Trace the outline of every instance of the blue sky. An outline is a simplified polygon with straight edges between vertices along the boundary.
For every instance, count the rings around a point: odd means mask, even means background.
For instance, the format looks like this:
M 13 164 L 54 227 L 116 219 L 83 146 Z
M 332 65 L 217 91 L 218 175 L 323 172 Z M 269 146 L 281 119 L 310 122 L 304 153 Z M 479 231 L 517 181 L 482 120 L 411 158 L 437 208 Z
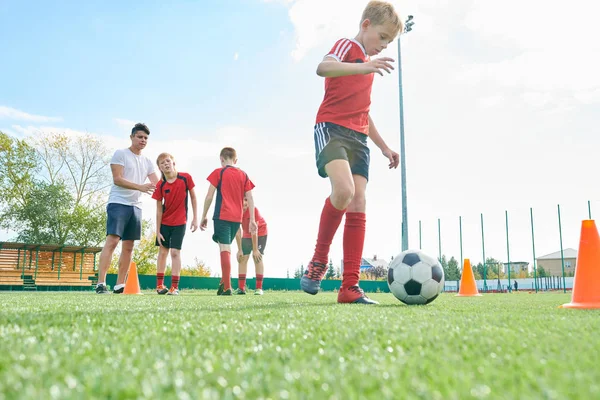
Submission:
M 134 122 L 145 121 L 153 131 L 146 153 L 151 159 L 165 149 L 176 155 L 179 169 L 193 174 L 201 199 L 206 189 L 205 177 L 218 165 L 218 149 L 232 144 L 240 153 L 240 164 L 256 183 L 257 204 L 270 226 L 266 275 L 282 276 L 309 260 L 314 246 L 319 214 L 330 185 L 315 174 L 312 131 L 315 114 L 323 95 L 323 80 L 314 73 L 318 62 L 338 38 L 355 36 L 365 0 L 257 0 L 138 2 L 28 2 L 0 0 L 0 130 L 22 137 L 60 131 L 75 134 L 86 131 L 98 135 L 111 150 L 128 146 L 127 134 Z M 415 15 L 414 31 L 402 38 L 409 206 L 410 247 L 418 246 L 418 220 L 422 221 L 424 250 L 438 256 L 437 219 L 442 218 L 442 253 L 458 256 L 458 217 L 463 216 L 464 255 L 476 263 L 481 254 L 479 213 L 486 214 L 486 255 L 506 260 L 504 213 L 508 209 L 511 220 L 511 258 L 531 261 L 529 206 L 536 212 L 536 247 L 540 255 L 559 250 L 555 204 L 563 205 L 564 247 L 577 247 L 581 219 L 587 217 L 587 200 L 600 212 L 600 188 L 593 177 L 600 168 L 599 147 L 600 71 L 600 27 L 594 19 L 600 9 L 586 0 L 574 0 L 567 6 L 540 0 L 506 0 L 500 3 L 465 0 L 393 0 L 401 15 Z M 400 171 L 389 171 L 376 146 L 371 145 L 372 159 L 364 256 L 389 257 L 400 252 Z M 393 149 L 399 149 L 398 79 L 395 73 L 374 80 L 371 114 L 384 138 Z M 218 253 L 207 232 L 185 236 L 189 251 L 183 251 L 184 264 L 197 256 L 218 271 Z M 331 256 L 338 265 L 341 255 L 341 228 L 333 243 Z M 154 217 L 154 203 L 145 197 L 144 216 Z M 381 56 L 397 57 L 396 41 Z M 577 23 L 557 24 L 568 17 Z

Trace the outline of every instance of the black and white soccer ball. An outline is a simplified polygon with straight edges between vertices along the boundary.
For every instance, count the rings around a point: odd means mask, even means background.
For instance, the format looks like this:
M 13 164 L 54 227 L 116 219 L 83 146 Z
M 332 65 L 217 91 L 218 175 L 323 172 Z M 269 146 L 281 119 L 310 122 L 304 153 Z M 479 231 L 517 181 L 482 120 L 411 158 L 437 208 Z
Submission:
M 402 302 L 409 305 L 422 304 L 428 304 L 435 300 L 442 291 L 444 287 L 444 272 L 442 267 L 438 260 L 426 254 L 419 250 L 408 250 L 401 253 L 393 259 L 389 266 L 388 273 L 388 283 L 391 293 Z

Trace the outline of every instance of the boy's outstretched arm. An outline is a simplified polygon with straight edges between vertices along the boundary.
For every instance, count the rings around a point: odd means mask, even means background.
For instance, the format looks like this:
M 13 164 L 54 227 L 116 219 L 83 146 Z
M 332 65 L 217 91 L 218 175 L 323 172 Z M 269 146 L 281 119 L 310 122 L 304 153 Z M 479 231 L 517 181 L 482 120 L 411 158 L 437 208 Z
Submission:
M 212 203 L 216 189 L 216 187 L 211 184 L 208 189 L 206 197 L 204 203 L 204 207 L 202 216 L 201 221 L 202 219 L 201 225 L 200 227 L 202 231 L 206 230 L 207 228 L 208 223 L 207 216 L 208 211 Z
M 190 192 L 191 204 L 192 202 L 193 217 L 191 225 L 191 231 L 194 232 L 196 231 L 198 227 L 197 212 L 197 200 L 194 188 L 193 188 L 188 192 Z
M 361 75 L 373 73 L 377 73 L 383 76 L 382 69 L 389 73 L 394 69 L 390 63 L 395 61 L 391 58 L 385 57 L 374 59 L 366 63 L 359 63 L 341 62 L 330 56 L 325 56 L 317 68 L 317 75 L 324 77 L 338 77 L 352 75 Z
M 397 168 L 399 161 L 399 154 L 389 148 L 383 139 L 380 135 L 370 115 L 369 116 L 369 136 L 372 140 L 382 152 L 384 156 L 388 158 L 390 162 L 389 168 Z

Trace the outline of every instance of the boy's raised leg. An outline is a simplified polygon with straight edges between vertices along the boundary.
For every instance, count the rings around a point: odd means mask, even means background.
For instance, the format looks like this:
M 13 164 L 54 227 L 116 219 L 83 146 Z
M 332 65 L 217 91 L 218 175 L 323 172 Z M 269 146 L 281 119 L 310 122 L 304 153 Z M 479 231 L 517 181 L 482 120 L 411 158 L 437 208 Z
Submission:
M 326 273 L 330 247 L 331 243 L 340 224 L 348 205 L 351 201 L 354 195 L 354 183 L 348 160 L 337 159 L 330 162 L 326 165 L 325 170 L 330 179 L 332 187 L 332 192 L 329 198 L 327 198 L 321 215 L 318 236 L 314 254 L 301 280 L 301 286 L 304 291 L 313 295 L 317 294 L 320 288 L 320 283 Z

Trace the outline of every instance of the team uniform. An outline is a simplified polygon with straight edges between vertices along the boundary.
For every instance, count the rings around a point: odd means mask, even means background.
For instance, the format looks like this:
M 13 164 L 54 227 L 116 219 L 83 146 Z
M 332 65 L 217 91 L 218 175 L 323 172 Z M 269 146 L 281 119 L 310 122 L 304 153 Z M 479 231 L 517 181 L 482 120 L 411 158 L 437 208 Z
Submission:
M 244 255 L 250 255 L 253 249 L 252 236 L 249 229 L 250 219 L 250 213 L 248 208 L 243 214 L 242 227 L 243 234 L 242 237 L 242 251 Z M 255 220 L 258 226 L 258 249 L 260 253 L 264 255 L 264 250 L 266 246 L 267 240 L 267 234 L 268 234 L 266 222 L 256 207 L 255 210 Z
M 242 221 L 243 211 L 243 202 L 246 192 L 252 190 L 255 186 L 244 171 L 238 168 L 230 166 L 215 169 L 206 179 L 217 188 L 217 194 L 213 218 L 214 226 L 213 242 L 224 244 L 231 244 L 234 239 Z
M 371 102 L 371 93 L 374 73 L 325 78 L 325 94 L 316 118 L 314 130 L 315 160 L 318 172 L 321 177 L 328 177 L 324 167 L 333 160 L 347 160 L 352 174 L 362 176 L 368 180 L 369 176 L 370 153 L 367 143 L 369 132 L 369 114 Z M 311 294 L 317 294 L 322 280 L 326 272 L 330 246 L 334 236 L 345 215 L 345 222 L 343 239 L 344 267 L 342 286 L 338 294 L 338 303 L 376 303 L 367 297 L 358 285 L 360 274 L 360 264 L 364 244 L 366 217 L 364 212 L 348 212 L 336 209 L 328 197 L 322 210 L 316 247 L 313 257 L 301 280 L 301 286 L 304 291 Z M 371 61 L 363 46 L 358 41 L 351 39 L 339 39 L 326 56 L 345 63 L 365 63 Z
M 315 153 L 317 168 L 320 176 L 327 177 L 324 166 L 331 161 L 338 159 L 343 159 L 349 162 L 352 174 L 361 175 L 368 179 L 370 156 L 367 140 L 369 129 L 369 112 L 371 101 L 371 92 L 374 74 L 354 75 L 331 78 L 325 78 L 325 95 L 317 114 L 314 135 Z M 364 63 L 370 61 L 361 44 L 354 40 L 348 39 L 340 39 L 333 47 L 327 57 L 331 57 L 341 62 Z
M 188 173 L 179 172 L 173 182 L 169 182 L 165 180 L 160 180 L 157 184 L 154 192 L 151 198 L 163 202 L 163 210 L 160 231 L 164 239 L 161 245 L 167 248 L 181 249 L 186 229 L 187 220 L 189 191 L 196 187 L 192 178 Z M 155 245 L 160 246 L 157 238 Z

